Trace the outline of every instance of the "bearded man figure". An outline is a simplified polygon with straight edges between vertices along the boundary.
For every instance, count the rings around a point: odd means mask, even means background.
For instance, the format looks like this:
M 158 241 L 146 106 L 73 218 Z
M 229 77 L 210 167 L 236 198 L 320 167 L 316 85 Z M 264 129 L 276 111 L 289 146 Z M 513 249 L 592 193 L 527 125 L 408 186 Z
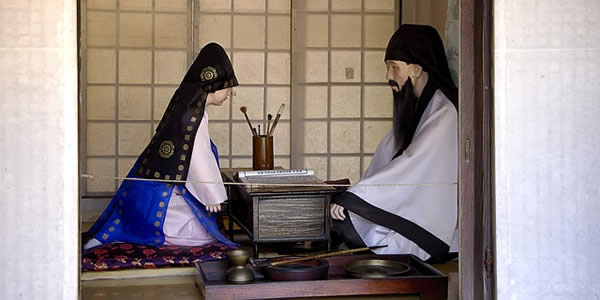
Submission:
M 448 260 L 456 254 L 458 242 L 457 217 L 458 130 L 457 125 L 458 91 L 452 81 L 442 42 L 436 30 L 431 26 L 403 24 L 392 36 L 386 49 L 385 62 L 387 69 L 386 77 L 393 92 L 394 109 L 393 128 L 382 140 L 366 172 L 357 184 L 335 198 L 330 208 L 334 231 L 349 248 L 382 245 L 388 246 L 374 251 L 380 254 L 413 254 L 424 260 L 440 262 Z

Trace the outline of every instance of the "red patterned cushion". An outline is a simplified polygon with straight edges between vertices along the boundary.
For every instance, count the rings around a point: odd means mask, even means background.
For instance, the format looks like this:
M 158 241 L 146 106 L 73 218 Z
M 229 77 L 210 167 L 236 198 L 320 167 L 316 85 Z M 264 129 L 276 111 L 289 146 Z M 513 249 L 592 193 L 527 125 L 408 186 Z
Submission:
M 203 261 L 219 260 L 225 258 L 224 252 L 233 248 L 223 244 L 217 243 L 200 246 L 183 246 L 165 245 L 158 247 L 125 243 L 112 243 L 110 244 L 104 244 L 86 251 L 82 255 L 82 271 L 102 271 L 128 269 L 147 269 L 171 266 L 193 266 L 193 263 Z

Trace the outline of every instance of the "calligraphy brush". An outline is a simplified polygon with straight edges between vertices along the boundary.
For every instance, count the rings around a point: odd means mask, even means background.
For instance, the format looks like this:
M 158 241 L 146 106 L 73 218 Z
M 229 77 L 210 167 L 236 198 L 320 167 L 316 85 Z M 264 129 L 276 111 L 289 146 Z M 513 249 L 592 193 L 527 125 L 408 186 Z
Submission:
M 280 106 L 280 107 L 277 112 L 275 119 L 268 135 L 273 135 L 273 133 L 278 123 L 282 112 L 285 106 L 285 105 L 283 102 Z
M 253 260 L 249 261 L 256 267 L 271 266 L 275 266 L 303 261 L 315 259 L 332 256 L 338 255 L 342 255 L 370 250 L 387 247 L 387 245 L 380 245 L 376 246 L 373 246 L 353 249 L 349 249 L 320 254 L 304 257 L 285 260 L 273 262 L 269 262 L 262 264 L 253 264 Z
M 256 136 L 257 136 L 256 130 L 253 128 L 247 114 L 247 108 L 245 106 L 241 106 L 240 109 L 240 110 L 244 115 L 247 122 L 250 128 L 253 135 Z
M 268 137 L 270 134 L 270 123 L 273 117 L 272 114 L 269 113 L 268 116 L 268 120 L 266 132 Z

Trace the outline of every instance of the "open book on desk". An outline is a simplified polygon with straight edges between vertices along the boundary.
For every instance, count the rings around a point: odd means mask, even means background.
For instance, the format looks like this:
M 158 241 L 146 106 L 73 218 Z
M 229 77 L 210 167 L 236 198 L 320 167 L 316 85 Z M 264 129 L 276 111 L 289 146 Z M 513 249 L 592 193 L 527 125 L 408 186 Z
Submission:
M 243 183 L 281 184 L 319 184 L 324 182 L 317 177 L 312 169 L 285 169 L 283 170 L 266 170 L 244 171 L 239 171 L 237 174 L 238 179 Z

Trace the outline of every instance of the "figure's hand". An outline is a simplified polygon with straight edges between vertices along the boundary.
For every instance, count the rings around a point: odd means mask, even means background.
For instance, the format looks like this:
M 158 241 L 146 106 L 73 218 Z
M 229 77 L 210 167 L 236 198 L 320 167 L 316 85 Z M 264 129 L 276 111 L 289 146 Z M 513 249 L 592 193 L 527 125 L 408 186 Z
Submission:
M 217 205 L 207 205 L 206 208 L 207 211 L 212 213 L 216 213 L 221 211 L 221 207 L 220 204 L 215 204 Z
M 336 220 L 344 220 L 345 218 L 344 209 L 345 208 L 336 204 L 331 204 L 330 207 L 330 213 L 332 218 Z

